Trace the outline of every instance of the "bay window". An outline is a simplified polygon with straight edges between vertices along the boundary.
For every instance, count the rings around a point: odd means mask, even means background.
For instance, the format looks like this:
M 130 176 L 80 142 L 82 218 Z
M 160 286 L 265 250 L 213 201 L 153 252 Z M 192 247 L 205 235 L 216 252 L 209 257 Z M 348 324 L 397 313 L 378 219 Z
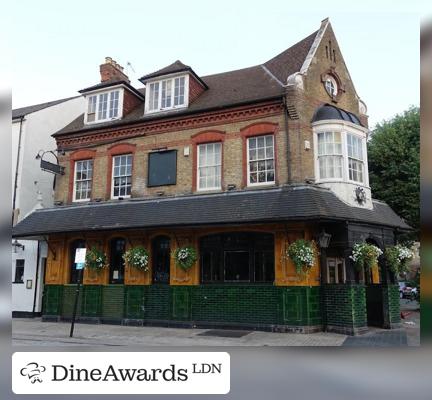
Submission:
M 74 190 L 73 197 L 74 201 L 87 201 L 91 199 L 92 176 L 93 174 L 93 160 L 81 160 L 75 162 L 74 177 Z
M 319 175 L 320 179 L 342 178 L 342 168 L 343 162 L 342 147 L 341 132 L 322 132 L 317 134 L 318 140 L 318 155 Z
M 196 146 L 198 154 L 197 156 L 198 162 L 197 172 L 198 190 L 216 190 L 221 188 L 221 164 L 222 166 L 221 151 L 222 146 L 221 143 L 209 143 Z
M 348 163 L 349 179 L 353 181 L 362 183 L 364 181 L 363 176 L 363 160 L 362 139 L 358 137 L 351 134 L 347 134 L 347 143 L 348 159 Z
M 252 137 L 247 139 L 248 175 L 248 185 L 250 186 L 255 185 L 270 184 L 275 182 L 275 170 L 274 147 L 274 135 L 265 135 L 263 136 Z
M 130 197 L 131 193 L 132 179 L 132 156 L 133 155 L 129 154 L 124 155 L 114 156 L 112 166 L 113 166 L 112 175 L 112 191 L 111 198 Z
M 186 106 L 187 100 L 186 92 L 187 86 L 187 81 L 185 75 L 180 77 L 170 78 L 155 82 L 148 83 L 148 102 L 146 106 L 146 111 L 152 112 Z

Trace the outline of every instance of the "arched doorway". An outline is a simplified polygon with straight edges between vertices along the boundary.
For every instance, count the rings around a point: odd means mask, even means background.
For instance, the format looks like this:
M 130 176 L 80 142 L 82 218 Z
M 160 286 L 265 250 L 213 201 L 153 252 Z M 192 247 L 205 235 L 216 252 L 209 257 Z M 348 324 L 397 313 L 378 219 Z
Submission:
M 76 269 L 75 257 L 76 251 L 79 248 L 85 248 L 86 246 L 85 240 L 81 239 L 78 239 L 71 242 L 69 250 L 70 254 L 70 270 L 69 283 L 72 284 L 77 284 L 80 272 L 80 270 Z
M 166 236 L 156 236 L 152 241 L 152 259 L 153 283 L 158 284 L 169 284 L 170 278 L 170 238 Z
M 126 239 L 117 237 L 110 240 L 110 254 L 109 277 L 109 284 L 124 284 L 124 261 L 123 256 L 126 250 Z

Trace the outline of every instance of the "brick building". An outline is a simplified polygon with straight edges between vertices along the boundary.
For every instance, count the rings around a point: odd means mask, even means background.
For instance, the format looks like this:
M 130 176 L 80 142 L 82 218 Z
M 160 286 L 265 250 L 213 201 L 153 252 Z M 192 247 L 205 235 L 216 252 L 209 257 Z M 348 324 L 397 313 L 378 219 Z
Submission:
M 79 314 L 81 321 L 148 325 L 245 327 L 255 329 L 308 332 L 324 329 L 355 334 L 366 330 L 368 325 L 391 328 L 399 325 L 398 289 L 383 260 L 370 271 L 357 271 L 349 257 L 354 243 L 367 241 L 382 248 L 395 243 L 398 234 L 410 228 L 386 204 L 372 199 L 368 181 L 366 141 L 368 133 L 366 105 L 357 94 L 330 23 L 326 18 L 317 31 L 265 63 L 244 69 L 201 77 L 190 67 L 179 61 L 141 78 L 144 88 L 134 88 L 120 66 L 109 57 L 100 67 L 101 83 L 80 91 L 88 104 L 82 115 L 54 135 L 65 174 L 58 177 L 53 208 L 35 211 L 14 228 L 13 236 L 20 238 L 45 238 L 49 249 L 45 281 L 44 318 L 48 320 L 71 318 L 74 289 L 79 275 L 73 258 L 77 247 L 97 248 L 106 254 L 109 266 L 100 272 L 85 268 Z M 287 246 L 298 238 L 316 241 L 320 247 L 309 274 L 297 274 L 294 264 L 286 255 Z M 125 250 L 142 245 L 149 253 L 149 271 L 143 271 L 125 264 L 122 257 Z M 173 251 L 186 246 L 196 249 L 198 258 L 189 270 L 180 269 Z

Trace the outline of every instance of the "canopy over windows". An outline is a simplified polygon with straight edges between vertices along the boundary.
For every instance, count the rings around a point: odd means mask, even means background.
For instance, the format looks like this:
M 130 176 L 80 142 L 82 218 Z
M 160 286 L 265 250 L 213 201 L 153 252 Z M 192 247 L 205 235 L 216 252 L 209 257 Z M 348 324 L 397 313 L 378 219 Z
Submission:
M 360 121 L 358 117 L 354 114 L 329 104 L 325 104 L 316 110 L 312 119 L 312 122 L 315 122 L 323 120 L 342 120 L 353 123 L 357 125 L 363 126 Z

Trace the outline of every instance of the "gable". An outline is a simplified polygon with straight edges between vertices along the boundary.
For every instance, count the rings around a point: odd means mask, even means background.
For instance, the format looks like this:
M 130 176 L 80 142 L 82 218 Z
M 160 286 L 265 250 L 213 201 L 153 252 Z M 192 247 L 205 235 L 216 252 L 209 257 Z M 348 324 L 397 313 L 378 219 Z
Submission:
M 360 114 L 359 105 L 359 97 L 356 90 L 330 22 L 326 19 L 318 42 L 309 55 L 302 70 L 303 76 L 303 86 L 306 93 L 318 101 L 324 103 L 329 103 L 358 115 Z M 334 77 L 339 89 L 339 94 L 333 98 L 328 94 L 325 88 L 325 81 L 328 76 Z

